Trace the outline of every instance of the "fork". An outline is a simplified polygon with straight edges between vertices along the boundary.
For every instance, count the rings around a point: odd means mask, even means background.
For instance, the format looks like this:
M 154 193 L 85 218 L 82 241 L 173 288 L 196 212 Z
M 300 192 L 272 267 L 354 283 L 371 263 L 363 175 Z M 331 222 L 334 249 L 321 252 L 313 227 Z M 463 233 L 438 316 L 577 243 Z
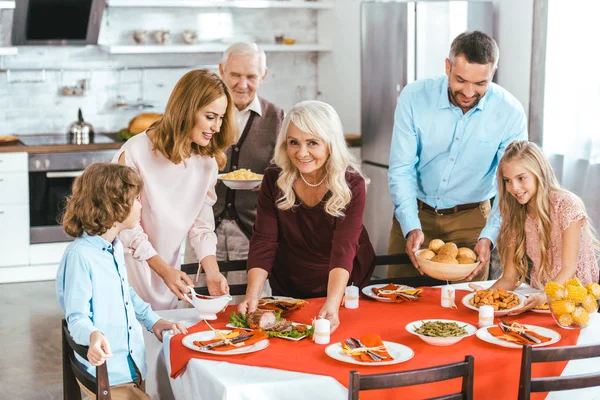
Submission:
M 366 346 L 360 342 L 360 341 L 354 338 L 348 338 L 350 339 L 345 339 L 346 344 L 353 349 L 360 348 L 365 348 Z M 368 350 L 366 353 L 375 361 L 381 361 L 387 357 L 380 356 L 380 355 L 372 351 Z

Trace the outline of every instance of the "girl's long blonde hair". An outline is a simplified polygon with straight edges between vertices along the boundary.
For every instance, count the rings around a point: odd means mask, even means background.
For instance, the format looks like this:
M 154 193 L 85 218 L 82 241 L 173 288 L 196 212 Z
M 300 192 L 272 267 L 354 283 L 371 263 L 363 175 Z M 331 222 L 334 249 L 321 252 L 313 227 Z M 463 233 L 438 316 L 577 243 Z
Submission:
M 577 196 L 561 188 L 551 166 L 541 150 L 535 143 L 526 141 L 515 141 L 508 146 L 500 162 L 497 170 L 498 198 L 502 222 L 498 240 L 498 247 L 502 264 L 507 260 L 510 247 L 514 249 L 513 262 L 518 271 L 518 283 L 523 282 L 527 278 L 528 268 L 526 253 L 525 226 L 527 214 L 527 205 L 521 205 L 507 190 L 503 175 L 503 166 L 509 162 L 516 161 L 536 177 L 537 190 L 535 197 L 530 200 L 533 204 L 537 213 L 537 229 L 539 233 L 540 255 L 540 265 L 535 276 L 531 276 L 530 280 L 535 287 L 541 287 L 542 282 L 547 282 L 555 278 L 550 275 L 552 270 L 551 241 L 551 213 L 550 194 L 554 192 L 568 193 L 580 202 L 585 211 L 583 203 Z M 592 238 L 596 254 L 600 248 L 600 242 L 596 239 L 594 230 L 587 218 L 582 229 Z
M 300 102 L 293 107 L 285 117 L 277 139 L 273 162 L 282 169 L 276 184 L 283 194 L 277 201 L 278 208 L 282 210 L 291 209 L 295 204 L 296 198 L 293 188 L 294 181 L 300 178 L 299 172 L 287 155 L 287 132 L 291 123 L 299 129 L 324 141 L 329 151 L 329 156 L 324 166 L 326 170 L 325 182 L 328 186 L 331 194 L 324 207 L 326 212 L 333 217 L 343 217 L 345 208 L 351 200 L 352 194 L 346 179 L 346 172 L 349 170 L 364 177 L 356 160 L 350 153 L 344 137 L 342 125 L 339 117 L 333 107 L 326 103 L 312 100 Z M 365 184 L 369 183 L 366 178 Z
M 215 158 L 220 169 L 224 168 L 226 161 L 224 150 L 232 144 L 237 130 L 234 114 L 234 105 L 232 97 L 228 88 L 218 75 L 206 69 L 199 69 L 188 72 L 178 81 L 169 98 L 163 117 L 149 128 L 154 130 L 154 134 L 150 137 L 154 150 L 157 150 L 173 163 L 178 164 L 188 158 L 193 154 L 206 155 Z M 226 96 L 228 104 L 219 133 L 214 134 L 208 146 L 201 146 L 195 143 L 189 144 L 189 137 L 192 129 L 196 123 L 196 114 L 198 110 L 210 104 L 222 96 Z

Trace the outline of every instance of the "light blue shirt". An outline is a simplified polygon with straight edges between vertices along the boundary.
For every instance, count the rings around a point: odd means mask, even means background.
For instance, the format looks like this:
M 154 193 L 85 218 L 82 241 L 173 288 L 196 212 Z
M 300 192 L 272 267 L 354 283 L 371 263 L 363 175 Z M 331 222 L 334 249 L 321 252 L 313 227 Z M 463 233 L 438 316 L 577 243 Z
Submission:
M 84 233 L 82 237 L 78 238 L 68 246 L 63 256 L 57 273 L 56 286 L 58 301 L 65 314 L 69 330 L 75 342 L 89 347 L 91 333 L 98 330 L 102 332 L 107 339 L 113 356 L 107 359 L 109 381 L 111 386 L 134 381 L 131 366 L 132 358 L 145 380 L 147 373 L 143 335 L 139 321 L 150 331 L 160 317 L 152 311 L 151 307 L 141 299 L 129 285 L 126 270 L 121 242 L 117 239 L 112 244 L 99 236 L 91 236 Z M 78 356 L 89 373 L 95 376 L 96 368 Z
M 508 144 L 516 140 L 528 140 L 526 118 L 522 105 L 508 91 L 491 82 L 487 91 L 476 106 L 465 114 L 449 101 L 447 76 L 417 80 L 406 86 L 401 93 L 396 106 L 388 176 L 389 188 L 395 208 L 394 214 L 405 236 L 412 230 L 421 228 L 418 213 L 417 199 L 437 209 L 446 209 L 462 204 L 480 202 L 494 197 L 497 192 L 496 173 L 499 162 Z M 488 238 L 495 244 L 499 232 L 500 220 L 497 204 L 495 201 L 487 223 L 479 238 Z

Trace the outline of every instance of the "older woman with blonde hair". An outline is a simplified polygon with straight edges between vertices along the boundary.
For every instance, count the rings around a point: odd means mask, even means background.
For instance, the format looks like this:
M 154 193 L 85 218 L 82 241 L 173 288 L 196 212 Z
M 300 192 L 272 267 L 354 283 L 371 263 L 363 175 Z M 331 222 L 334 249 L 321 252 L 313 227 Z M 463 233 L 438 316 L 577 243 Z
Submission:
M 143 206 L 140 221 L 135 229 L 121 231 L 120 238 L 127 252 L 125 258 L 130 284 L 142 298 L 158 310 L 176 308 L 177 300 L 182 298 L 193 284 L 187 275 L 180 270 L 180 247 L 186 236 L 200 260 L 198 272 L 205 270 L 208 290 L 213 295 L 225 294 L 229 290 L 226 279 L 219 271 L 215 255 L 217 239 L 214 230 L 214 220 L 212 207 L 216 200 L 215 187 L 219 168 L 224 166 L 226 161 L 224 150 L 232 143 L 236 128 L 233 112 L 233 102 L 229 90 L 217 74 L 203 69 L 187 72 L 177 83 L 170 97 L 162 118 L 147 129 L 125 143 L 115 157 L 118 162 L 134 168 L 143 178 L 144 188 L 139 197 Z
M 362 222 L 366 196 L 366 182 L 355 159 L 349 152 L 338 115 L 330 105 L 319 101 L 305 101 L 294 106 L 284 119 L 276 144 L 273 165 L 266 168 L 258 200 L 257 218 L 254 225 L 247 264 L 248 286 L 245 298 L 237 310 L 243 313 L 255 310 L 264 285 L 268 278 L 274 294 L 303 298 L 328 296 L 318 315 L 330 320 L 332 332 L 339 324 L 338 312 L 346 285 L 350 282 L 361 287 L 368 283 L 374 268 L 375 253 Z

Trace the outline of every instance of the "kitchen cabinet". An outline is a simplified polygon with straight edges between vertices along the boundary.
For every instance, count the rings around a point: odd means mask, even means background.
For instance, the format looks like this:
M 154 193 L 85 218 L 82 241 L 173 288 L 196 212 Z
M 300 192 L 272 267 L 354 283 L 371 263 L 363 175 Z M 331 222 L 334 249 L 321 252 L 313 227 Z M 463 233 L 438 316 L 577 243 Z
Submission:
M 27 158 L 27 153 L 5 153 L 0 155 L 0 267 L 24 265 L 29 265 L 29 206 Z

